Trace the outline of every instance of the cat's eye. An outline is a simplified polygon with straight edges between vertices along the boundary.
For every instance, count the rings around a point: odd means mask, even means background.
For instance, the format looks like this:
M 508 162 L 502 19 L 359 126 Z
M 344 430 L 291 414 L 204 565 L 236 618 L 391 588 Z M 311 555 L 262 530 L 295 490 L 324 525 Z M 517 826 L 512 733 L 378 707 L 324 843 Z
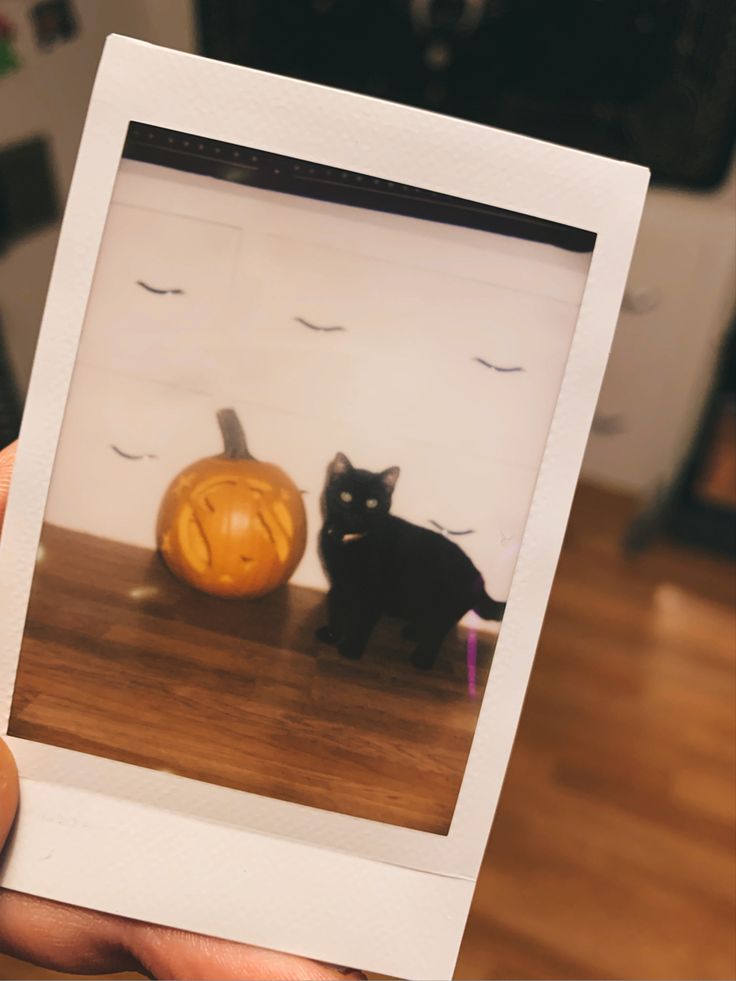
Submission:
M 339 495 L 341 500 L 345 503 L 349 503 L 353 500 L 351 492 L 343 491 Z
M 375 498 L 370 498 L 366 500 L 366 506 L 370 509 L 375 509 L 378 505 L 378 500 Z

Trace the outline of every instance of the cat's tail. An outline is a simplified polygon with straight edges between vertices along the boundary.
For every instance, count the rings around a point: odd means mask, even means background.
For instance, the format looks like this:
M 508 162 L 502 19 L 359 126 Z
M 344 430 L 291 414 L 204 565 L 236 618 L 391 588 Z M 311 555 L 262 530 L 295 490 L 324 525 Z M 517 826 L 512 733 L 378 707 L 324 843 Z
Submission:
M 506 603 L 495 600 L 489 596 L 485 589 L 483 581 L 479 576 L 477 588 L 477 594 L 475 603 L 473 607 L 473 611 L 484 620 L 501 621 L 505 611 Z

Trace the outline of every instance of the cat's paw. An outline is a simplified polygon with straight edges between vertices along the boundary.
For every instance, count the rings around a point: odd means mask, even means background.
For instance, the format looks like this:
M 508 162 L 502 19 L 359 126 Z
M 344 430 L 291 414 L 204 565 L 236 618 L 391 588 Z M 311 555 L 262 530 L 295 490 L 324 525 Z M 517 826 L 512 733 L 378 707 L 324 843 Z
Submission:
M 315 630 L 315 635 L 318 640 L 323 643 L 334 645 L 337 643 L 337 637 L 328 625 L 324 625 Z
M 495 605 L 494 607 L 493 614 L 491 618 L 493 621 L 500 622 L 502 621 L 505 613 L 506 606 L 506 602 L 493 601 Z
M 436 658 L 435 654 L 426 652 L 422 648 L 418 648 L 411 654 L 411 662 L 413 666 L 419 670 L 428 671 L 433 668 Z

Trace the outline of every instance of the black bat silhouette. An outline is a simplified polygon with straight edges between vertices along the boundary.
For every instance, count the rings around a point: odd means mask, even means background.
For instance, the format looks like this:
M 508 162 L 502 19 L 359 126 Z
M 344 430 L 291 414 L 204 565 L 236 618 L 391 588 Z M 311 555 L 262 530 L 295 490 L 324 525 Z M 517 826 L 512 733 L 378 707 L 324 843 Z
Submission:
M 148 291 L 160 295 L 165 295 L 169 294 L 174 295 L 180 295 L 184 293 L 184 290 L 179 288 L 167 289 L 161 289 L 151 286 L 143 281 L 139 280 L 135 283 Z
M 524 371 L 524 367 L 502 367 L 489 362 L 480 357 L 474 357 L 473 360 L 488 368 L 492 369 L 498 372 L 508 373 Z
M 150 454 L 133 455 L 125 452 L 113 444 L 111 444 L 111 449 L 122 457 L 129 460 L 155 459 L 159 458 L 156 455 Z
M 447 529 L 433 519 L 428 519 L 430 524 L 442 532 L 452 536 L 460 536 L 475 533 L 475 529 L 457 530 L 451 530 Z
M 329 332 L 344 331 L 347 329 L 342 326 L 319 326 L 311 323 L 300 317 L 294 317 L 295 320 L 308 328 L 315 331 Z

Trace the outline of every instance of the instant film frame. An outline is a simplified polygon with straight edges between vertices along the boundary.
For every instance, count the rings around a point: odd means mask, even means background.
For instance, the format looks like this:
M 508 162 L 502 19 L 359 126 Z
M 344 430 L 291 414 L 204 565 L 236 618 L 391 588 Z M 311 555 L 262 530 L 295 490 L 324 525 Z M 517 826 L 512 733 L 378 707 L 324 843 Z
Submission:
M 89 109 L 48 296 L 0 551 L 0 710 L 5 734 L 50 477 L 100 242 L 129 124 L 133 121 L 335 167 L 552 221 L 594 233 L 596 240 L 578 319 L 526 526 L 487 689 L 449 833 L 435 835 L 284 802 L 13 737 L 7 738 L 19 762 L 23 806 L 2 874 L 2 886 L 50 898 L 398 976 L 447 979 L 452 973 L 486 840 L 506 768 L 623 291 L 648 180 L 644 169 L 395 105 L 173 52 L 113 35 L 107 42 Z

